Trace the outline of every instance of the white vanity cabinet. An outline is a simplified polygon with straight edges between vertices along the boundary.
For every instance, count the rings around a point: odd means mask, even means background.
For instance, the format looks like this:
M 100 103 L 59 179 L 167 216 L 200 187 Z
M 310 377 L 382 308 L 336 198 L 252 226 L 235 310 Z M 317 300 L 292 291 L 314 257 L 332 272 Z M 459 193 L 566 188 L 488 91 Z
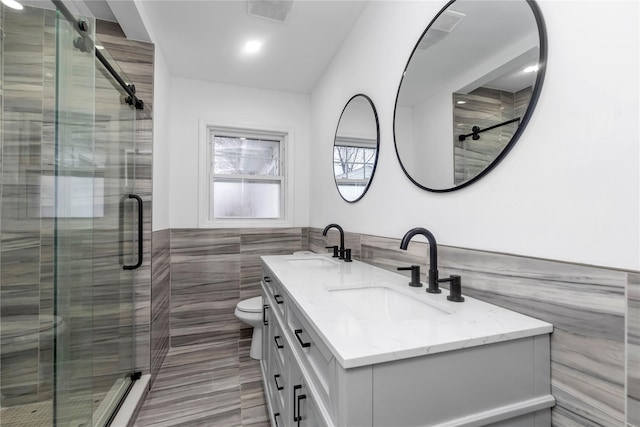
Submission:
M 550 427 L 550 408 L 555 403 L 550 391 L 550 360 L 549 335 L 551 325 L 469 298 L 469 306 L 453 306 L 437 329 L 427 321 L 363 322 L 329 295 L 336 284 L 351 286 L 371 277 L 377 283 L 384 278 L 386 284 L 396 279 L 406 287 L 406 278 L 357 262 L 347 265 L 330 260 L 316 263 L 326 268 L 293 267 L 286 256 L 263 257 L 263 282 L 264 316 L 262 370 L 269 413 L 273 426 L 337 426 L 352 427 L 455 426 Z M 511 321 L 521 325 L 481 337 L 476 327 L 506 324 Z M 459 332 L 460 336 L 440 337 L 437 331 L 447 332 L 448 328 Z

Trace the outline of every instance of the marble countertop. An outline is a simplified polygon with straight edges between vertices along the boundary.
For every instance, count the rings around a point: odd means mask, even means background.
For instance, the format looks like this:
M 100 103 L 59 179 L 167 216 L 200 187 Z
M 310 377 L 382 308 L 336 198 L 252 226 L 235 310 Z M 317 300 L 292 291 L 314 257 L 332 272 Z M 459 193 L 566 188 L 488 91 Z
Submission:
M 345 369 L 398 360 L 549 333 L 554 329 L 551 324 L 464 295 L 464 277 L 462 277 L 462 291 L 466 302 L 456 303 L 447 300 L 448 290 L 444 289 L 441 294 L 427 294 L 424 287 L 414 288 L 408 286 L 408 277 L 357 261 L 348 263 L 320 254 L 300 254 L 260 257 L 284 287 L 289 299 L 302 313 L 333 354 L 341 366 Z M 358 292 L 363 287 L 375 288 L 372 294 Z

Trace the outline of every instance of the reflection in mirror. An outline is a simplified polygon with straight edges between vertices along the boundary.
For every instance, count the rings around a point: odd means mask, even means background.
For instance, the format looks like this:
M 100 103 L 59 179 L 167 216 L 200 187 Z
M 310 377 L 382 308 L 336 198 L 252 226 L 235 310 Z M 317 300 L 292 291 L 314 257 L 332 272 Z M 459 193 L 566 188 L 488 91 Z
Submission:
M 542 17 L 535 2 L 522 0 L 505 1 L 458 0 L 449 2 L 427 29 L 415 47 L 404 73 L 398 93 L 394 118 L 394 134 L 397 155 L 406 174 L 415 184 L 429 191 L 443 192 L 465 187 L 485 175 L 507 154 L 522 132 L 531 115 L 541 88 L 546 57 L 546 37 Z
M 334 175 L 338 191 L 347 202 L 356 202 L 363 197 L 369 186 L 374 174 L 378 156 L 379 140 L 379 125 L 376 110 L 370 98 L 365 95 L 359 94 L 351 98 L 347 103 L 341 115 L 335 135 L 333 155 Z

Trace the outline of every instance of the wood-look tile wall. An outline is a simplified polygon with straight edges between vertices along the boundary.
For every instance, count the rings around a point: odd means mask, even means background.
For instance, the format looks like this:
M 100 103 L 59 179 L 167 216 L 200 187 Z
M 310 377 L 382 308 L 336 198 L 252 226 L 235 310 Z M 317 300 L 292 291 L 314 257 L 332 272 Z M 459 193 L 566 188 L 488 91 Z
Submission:
M 627 302 L 627 421 L 629 425 L 636 427 L 640 426 L 640 274 L 628 274 Z
M 171 279 L 170 270 L 170 231 L 166 229 L 153 232 L 152 241 L 152 252 L 151 269 L 152 273 L 151 288 L 151 316 L 150 369 L 152 380 L 150 387 L 152 386 L 168 351 L 170 346 L 170 283 Z
M 461 274 L 464 294 L 550 322 L 555 327 L 551 338 L 552 392 L 558 402 L 552 413 L 553 426 L 599 425 L 606 426 L 622 426 L 628 417 L 629 425 L 638 426 L 639 368 L 639 337 L 640 281 L 636 273 L 611 269 L 457 248 L 438 246 L 440 275 Z M 420 264 L 425 279 L 427 256 L 427 243 L 411 242 L 408 252 L 399 249 L 400 239 L 383 238 L 366 235 L 348 234 L 347 247 L 354 248 L 354 257 L 394 272 L 397 266 Z M 313 228 L 309 230 L 309 250 L 323 253 L 327 244 L 335 244 L 336 236 L 322 237 L 321 230 Z M 625 336 L 625 315 L 628 309 L 628 336 Z M 625 402 L 629 408 L 625 415 Z M 625 300 L 626 290 L 630 296 Z
M 54 165 L 53 123 L 54 107 L 53 76 L 55 72 L 55 63 L 52 54 L 55 50 L 54 16 L 38 9 L 26 8 L 20 14 L 2 6 L 0 13 L 2 25 L 0 54 L 2 58 L 2 92 L 2 114 L 0 162 L 0 216 L 1 220 L 0 253 L 0 314 L 5 320 L 0 328 L 0 366 L 1 406 L 11 406 L 51 399 L 53 380 L 52 360 L 53 336 L 44 335 L 36 342 L 32 341 L 38 330 L 37 315 L 53 316 L 53 219 L 40 217 L 39 186 L 41 176 L 53 171 Z M 27 335 L 12 327 L 12 319 L 22 319 L 18 316 L 29 316 L 32 320 L 27 328 L 31 331 L 21 345 L 21 335 Z
M 172 229 L 170 238 L 171 254 L 171 343 L 172 347 L 214 342 L 219 339 L 232 338 L 240 338 L 241 330 L 250 328 L 236 319 L 234 314 L 235 307 L 240 300 L 260 295 L 261 266 L 259 256 L 264 255 L 288 254 L 296 251 L 305 250 L 307 246 L 306 230 L 301 228 L 276 228 L 272 229 Z
M 141 197 L 144 203 L 143 220 L 143 245 L 144 253 L 142 266 L 134 272 L 136 350 L 135 357 L 136 369 L 146 373 L 150 372 L 151 308 L 151 280 L 152 182 L 153 124 L 153 91 L 155 46 L 151 43 L 128 40 L 118 24 L 97 20 L 96 35 L 113 59 L 135 87 L 137 96 L 144 101 L 144 109 L 136 110 L 135 145 L 136 154 L 135 175 L 135 193 Z
M 2 230 L 0 246 L 2 264 L 0 282 L 3 349 L 0 364 L 3 407 L 51 399 L 53 379 L 53 334 L 43 332 L 35 344 L 13 353 L 7 343 L 12 341 L 10 319 L 30 314 L 36 320 L 33 329 L 37 335 L 37 320 L 54 315 L 54 223 L 51 200 L 41 189 L 41 178 L 54 176 L 55 139 L 56 45 L 56 14 L 52 11 L 28 7 L 18 13 L 2 6 L 2 14 L 2 131 L 2 179 L 0 183 Z M 112 225 L 105 218 L 63 220 L 58 233 L 58 246 L 66 245 L 71 262 L 64 260 L 69 271 L 58 271 L 58 277 L 71 279 L 66 302 L 71 314 L 65 318 L 67 336 L 64 341 L 78 352 L 86 348 L 86 359 L 95 363 L 93 374 L 74 372 L 75 376 L 92 375 L 94 384 L 102 382 L 102 373 L 120 371 L 119 362 L 103 357 L 106 348 L 131 345 L 117 342 L 117 331 L 131 331 L 131 320 L 117 317 L 121 291 L 118 287 L 121 269 L 117 271 L 108 261 L 118 257 Z M 112 53 L 115 63 L 126 72 L 147 104 L 144 110 L 137 112 L 137 128 L 129 127 L 133 122 L 116 114 L 117 125 L 105 121 L 109 114 L 96 115 L 95 150 L 100 153 L 119 149 L 112 144 L 127 127 L 133 132 L 138 153 L 135 186 L 147 204 L 145 211 L 145 265 L 135 273 L 135 303 L 138 339 L 137 355 L 138 369 L 149 371 L 149 334 L 151 191 L 151 115 L 154 48 L 152 44 L 127 41 L 117 25 L 102 23 L 97 28 L 98 36 Z M 71 70 L 86 78 L 74 80 L 74 94 L 83 93 L 76 106 L 82 120 L 94 120 L 82 111 L 82 102 L 92 109 L 94 99 L 118 97 L 112 85 L 94 81 L 90 68 L 95 60 L 87 53 L 86 63 Z M 121 165 L 105 165 L 104 173 L 118 178 L 123 169 Z M 118 201 L 112 204 L 110 188 L 105 188 L 105 211 L 118 206 Z M 83 138 L 78 137 L 66 144 L 82 143 Z M 104 376 L 108 388 L 112 380 Z M 73 257 L 85 261 L 81 266 Z M 87 234 L 93 221 L 93 231 Z

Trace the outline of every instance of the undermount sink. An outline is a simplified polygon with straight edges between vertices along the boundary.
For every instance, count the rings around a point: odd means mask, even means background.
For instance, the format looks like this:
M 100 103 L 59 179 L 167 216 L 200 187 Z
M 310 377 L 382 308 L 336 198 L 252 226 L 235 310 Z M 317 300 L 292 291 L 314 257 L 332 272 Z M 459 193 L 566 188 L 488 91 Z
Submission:
M 356 314 L 369 320 L 388 320 L 393 321 L 423 318 L 434 319 L 452 314 L 446 309 L 427 302 L 414 295 L 407 294 L 394 287 L 382 284 L 371 285 L 346 288 L 328 288 L 329 292 L 339 301 Z
M 314 258 L 302 258 L 288 259 L 287 263 L 297 267 L 325 267 L 336 266 L 335 262 L 319 257 Z

